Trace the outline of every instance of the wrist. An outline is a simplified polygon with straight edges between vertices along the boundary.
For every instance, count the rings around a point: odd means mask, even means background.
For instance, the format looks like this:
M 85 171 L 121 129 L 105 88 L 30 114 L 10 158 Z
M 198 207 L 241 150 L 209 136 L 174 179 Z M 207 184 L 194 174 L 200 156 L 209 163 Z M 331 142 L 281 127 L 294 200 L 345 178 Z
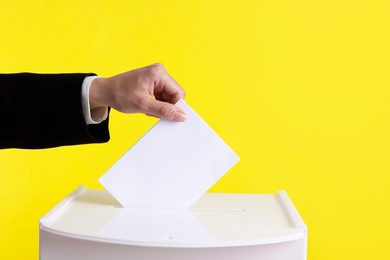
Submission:
M 108 89 L 107 78 L 106 78 L 98 77 L 100 78 L 95 78 L 91 83 L 89 94 L 90 109 L 93 110 L 106 107 L 108 106 L 107 97 L 108 92 L 107 89 Z

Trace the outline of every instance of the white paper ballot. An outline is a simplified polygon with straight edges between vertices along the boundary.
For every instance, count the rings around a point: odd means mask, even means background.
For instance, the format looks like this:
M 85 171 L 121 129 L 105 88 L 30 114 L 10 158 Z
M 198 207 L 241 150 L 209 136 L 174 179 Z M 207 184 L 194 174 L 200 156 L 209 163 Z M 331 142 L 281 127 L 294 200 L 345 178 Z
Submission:
M 184 100 L 179 100 L 176 105 L 185 110 L 187 118 L 185 122 L 173 122 L 165 120 L 160 120 L 132 147 L 98 180 L 124 207 L 135 208 L 165 208 L 184 209 L 188 208 L 199 198 L 219 179 L 232 167 L 238 162 L 239 158 L 232 150 L 190 107 Z

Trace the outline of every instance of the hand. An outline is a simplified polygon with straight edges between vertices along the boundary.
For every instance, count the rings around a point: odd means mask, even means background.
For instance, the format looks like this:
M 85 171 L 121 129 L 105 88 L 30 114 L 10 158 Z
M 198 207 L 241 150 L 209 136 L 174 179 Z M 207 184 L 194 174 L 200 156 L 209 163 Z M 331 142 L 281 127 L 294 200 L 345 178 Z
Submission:
M 125 113 L 143 113 L 147 115 L 180 122 L 185 120 L 185 114 L 182 109 L 174 105 L 177 101 L 185 96 L 185 92 L 180 86 L 166 71 L 163 65 L 157 63 L 146 67 L 130 71 L 108 78 L 97 78 L 93 80 L 90 89 L 90 103 L 91 111 L 98 110 L 103 107 L 111 107 L 118 111 Z

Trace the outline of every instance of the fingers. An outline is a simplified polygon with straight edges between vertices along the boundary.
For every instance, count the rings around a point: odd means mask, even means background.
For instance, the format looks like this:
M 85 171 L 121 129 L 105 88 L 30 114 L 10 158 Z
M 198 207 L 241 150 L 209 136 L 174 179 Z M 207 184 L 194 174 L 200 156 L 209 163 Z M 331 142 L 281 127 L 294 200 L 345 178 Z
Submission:
M 169 96 L 170 95 L 172 103 L 175 103 L 181 99 L 183 99 L 185 96 L 185 92 L 183 88 L 177 83 L 175 79 L 173 79 L 167 72 L 167 81 L 166 92 Z
M 164 102 L 150 98 L 146 105 L 146 107 L 144 110 L 145 114 L 156 117 L 174 121 L 181 122 L 185 121 L 186 117 L 185 112 L 180 108 L 172 104 Z
M 159 63 L 151 66 L 151 70 L 154 74 L 155 79 L 154 84 L 154 89 L 153 93 L 156 99 L 150 98 L 147 103 L 145 114 L 157 117 L 175 121 L 182 122 L 186 120 L 185 112 L 180 108 L 172 104 L 174 104 L 185 96 L 185 92 L 183 88 L 167 73 L 163 65 Z
M 111 107 L 121 112 L 128 113 L 142 113 L 153 116 L 170 120 L 181 122 L 185 120 L 185 112 L 174 104 L 185 96 L 184 90 L 166 71 L 163 65 L 159 64 L 155 64 L 149 66 L 124 73 L 108 78 L 109 82 L 106 93 L 111 98 L 107 98 L 107 106 Z
M 163 65 L 158 63 L 151 66 L 150 69 L 154 76 L 157 80 L 155 81 L 154 94 L 157 99 L 162 101 L 166 101 L 170 103 L 176 103 L 180 99 L 184 98 L 185 94 L 184 90 L 168 73 Z

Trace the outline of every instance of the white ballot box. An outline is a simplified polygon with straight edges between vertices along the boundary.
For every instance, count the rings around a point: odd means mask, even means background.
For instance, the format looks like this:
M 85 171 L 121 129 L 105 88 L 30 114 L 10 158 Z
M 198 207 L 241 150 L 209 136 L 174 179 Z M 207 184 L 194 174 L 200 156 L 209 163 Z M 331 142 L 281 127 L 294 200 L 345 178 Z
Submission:
M 277 194 L 240 194 L 206 193 L 188 210 L 124 208 L 105 190 L 90 190 L 82 185 L 61 202 L 40 220 L 40 260 L 47 260 L 180 260 L 214 260 L 218 259 L 229 260 L 305 260 L 307 256 L 307 228 L 285 191 L 281 191 Z

